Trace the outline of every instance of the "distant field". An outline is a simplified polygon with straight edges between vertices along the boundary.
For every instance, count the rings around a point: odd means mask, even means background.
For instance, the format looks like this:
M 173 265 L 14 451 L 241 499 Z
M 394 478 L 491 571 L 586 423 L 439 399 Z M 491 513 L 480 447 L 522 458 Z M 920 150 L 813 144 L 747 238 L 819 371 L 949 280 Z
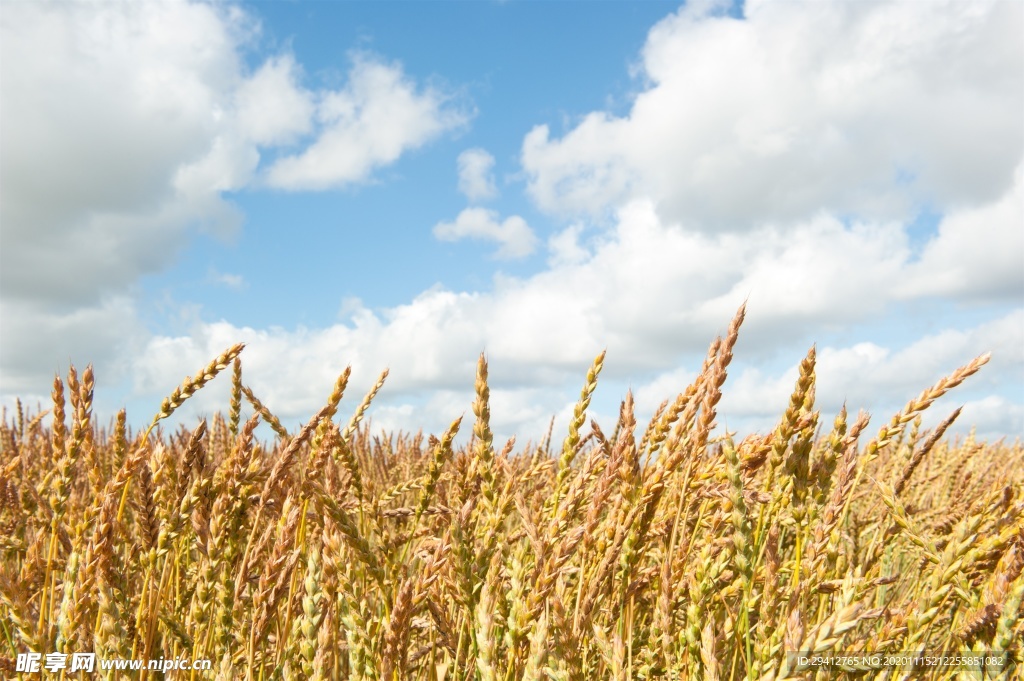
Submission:
M 384 377 L 347 420 L 336 413 L 350 373 L 341 374 L 325 406 L 298 432 L 288 432 L 245 383 L 238 344 L 174 390 L 142 432 L 130 430 L 123 411 L 111 432 L 92 422 L 92 368 L 54 380 L 52 409 L 41 414 L 6 413 L 0 434 L 0 583 L 1 677 L 17 677 L 17 654 L 95 652 L 99 659 L 211 659 L 212 672 L 109 672 L 109 678 L 332 679 L 821 679 L 903 678 L 916 668 L 895 653 L 921 653 L 914 679 L 1018 678 L 1024 620 L 1024 446 L 943 438 L 954 412 L 933 431 L 921 430 L 921 412 L 988 361 L 978 357 L 926 390 L 890 419 L 843 413 L 823 424 L 815 407 L 815 353 L 810 351 L 774 430 L 738 441 L 714 434 L 716 411 L 743 315 L 741 309 L 725 338 L 716 339 L 694 384 L 667 399 L 646 427 L 636 428 L 631 395 L 624 398 L 618 423 L 588 423 L 586 414 L 604 359 L 599 355 L 588 374 L 567 433 L 529 446 L 491 441 L 487 361 L 479 360 L 472 423 L 456 421 L 440 436 L 371 433 L 360 423 Z M 157 426 L 221 371 L 233 385 L 226 412 L 189 430 L 164 433 Z M 252 434 L 261 421 L 278 433 L 272 448 L 257 444 Z M 981 658 L 987 668 L 976 672 L 939 655 Z M 459 428 L 473 432 L 466 447 L 452 446 Z M 98 672 L 65 674 L 65 678 L 101 678 Z

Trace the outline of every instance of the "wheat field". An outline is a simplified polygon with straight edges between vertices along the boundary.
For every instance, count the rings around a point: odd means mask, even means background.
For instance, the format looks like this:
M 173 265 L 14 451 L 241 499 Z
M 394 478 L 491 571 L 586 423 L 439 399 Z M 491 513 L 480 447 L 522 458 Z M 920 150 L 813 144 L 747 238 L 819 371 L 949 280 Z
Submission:
M 471 424 L 458 419 L 440 436 L 371 433 L 362 422 L 387 372 L 346 420 L 337 413 L 351 371 L 342 372 L 323 408 L 296 432 L 289 432 L 243 381 L 240 344 L 228 349 L 165 399 L 158 414 L 138 433 L 129 428 L 124 410 L 108 428 L 93 422 L 93 369 L 55 379 L 48 411 L 4 413 L 0 457 L 0 675 L 15 679 L 18 653 L 90 651 L 102 658 L 210 658 L 212 671 L 45 673 L 46 678 L 463 680 L 562 679 L 1018 679 L 1024 608 L 1024 447 L 943 437 L 959 409 L 930 431 L 921 429 L 921 413 L 988 362 L 980 356 L 921 393 L 890 419 L 872 427 L 866 414 L 843 413 L 825 424 L 815 406 L 815 353 L 812 347 L 774 430 L 737 441 L 715 429 L 716 413 L 744 313 L 741 307 L 725 335 L 712 343 L 697 379 L 638 429 L 628 393 L 615 424 L 588 423 L 587 412 L 605 356 L 594 359 L 565 435 L 522 446 L 492 441 L 487 359 L 479 359 Z M 160 423 L 222 371 L 232 387 L 227 411 L 188 429 L 165 433 Z M 942 655 L 984 657 L 985 669 L 928 665 Z M 277 433 L 273 443 L 261 444 L 253 435 L 261 421 Z M 471 430 L 467 446 L 453 445 L 459 430 Z M 926 652 L 913 663 L 897 654 Z

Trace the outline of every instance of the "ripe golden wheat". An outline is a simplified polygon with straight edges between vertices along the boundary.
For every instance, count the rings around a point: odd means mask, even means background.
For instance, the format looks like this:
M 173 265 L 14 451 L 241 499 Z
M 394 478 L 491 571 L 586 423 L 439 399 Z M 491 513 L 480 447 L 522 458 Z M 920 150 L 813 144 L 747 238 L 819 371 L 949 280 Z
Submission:
M 241 345 L 233 346 L 170 394 L 145 432 L 132 435 L 123 410 L 110 431 L 92 422 L 93 371 L 55 379 L 49 412 L 3 414 L 0 464 L 0 676 L 13 677 L 18 652 L 96 652 L 101 658 L 211 658 L 212 672 L 168 672 L 167 678 L 268 679 L 678 679 L 903 678 L 922 671 L 855 660 L 821 672 L 791 652 L 859 654 L 1020 651 L 1024 577 L 1024 447 L 942 438 L 959 409 L 929 433 L 921 430 L 921 412 L 988 361 L 981 356 L 922 393 L 869 438 L 867 415 L 840 413 L 826 432 L 815 407 L 815 352 L 802 361 L 792 396 L 773 431 L 741 440 L 713 436 L 718 404 L 743 315 L 741 308 L 725 337 L 715 340 L 694 383 L 661 406 L 645 429 L 637 431 L 630 394 L 609 434 L 585 417 L 605 356 L 596 357 L 560 447 L 551 439 L 517 450 L 513 440 L 496 450 L 491 430 L 487 362 L 479 360 L 471 441 L 461 449 L 453 446 L 461 418 L 440 436 L 371 434 L 361 422 L 386 373 L 345 423 L 335 420 L 350 372 L 342 373 L 324 407 L 298 432 L 290 432 L 242 381 Z M 231 368 L 232 394 L 226 415 L 171 434 L 158 426 L 206 383 Z M 984 678 L 1016 678 L 1012 661 L 987 668 Z M 950 667 L 924 670 L 924 678 L 971 678 Z M 253 437 L 261 420 L 277 433 L 270 447 Z M 142 670 L 129 678 L 162 678 Z

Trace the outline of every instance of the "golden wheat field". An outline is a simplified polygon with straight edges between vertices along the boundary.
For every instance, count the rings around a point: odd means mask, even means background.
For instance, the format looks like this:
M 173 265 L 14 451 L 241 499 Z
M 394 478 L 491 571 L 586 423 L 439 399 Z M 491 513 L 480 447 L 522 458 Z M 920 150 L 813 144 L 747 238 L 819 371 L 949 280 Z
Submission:
M 587 411 L 605 356 L 595 358 L 565 435 L 530 445 L 492 441 L 487 361 L 479 359 L 471 423 L 457 420 L 441 435 L 373 434 L 361 423 L 385 375 L 346 419 L 337 414 L 350 372 L 341 373 L 323 408 L 296 432 L 289 432 L 244 382 L 241 344 L 230 348 L 175 390 L 141 432 L 130 429 L 123 410 L 109 429 L 93 421 L 93 369 L 55 379 L 48 411 L 5 413 L 0 438 L 0 623 L 3 635 L 0 676 L 39 678 L 17 667 L 26 654 L 94 653 L 97 659 L 211 659 L 211 670 L 40 670 L 43 678 L 464 680 L 561 679 L 1018 679 L 1024 590 L 1024 447 L 943 437 L 957 410 L 932 431 L 921 430 L 921 412 L 986 364 L 978 357 L 921 393 L 887 421 L 844 412 L 826 424 L 815 407 L 815 352 L 809 351 L 774 430 L 738 441 L 715 430 L 716 412 L 744 312 L 741 308 L 725 336 L 712 342 L 699 376 L 680 395 L 668 397 L 648 425 L 637 428 L 632 397 L 626 394 L 617 423 L 588 423 Z M 226 413 L 177 432 L 164 432 L 159 423 L 222 371 L 233 385 Z M 260 422 L 271 425 L 277 438 L 264 446 L 253 435 Z M 466 447 L 452 445 L 459 430 L 472 432 Z

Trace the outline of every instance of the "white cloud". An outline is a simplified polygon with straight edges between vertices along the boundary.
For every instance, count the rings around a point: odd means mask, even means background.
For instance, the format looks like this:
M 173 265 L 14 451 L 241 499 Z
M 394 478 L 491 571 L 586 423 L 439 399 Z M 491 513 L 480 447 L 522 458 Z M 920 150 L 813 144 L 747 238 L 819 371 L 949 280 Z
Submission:
M 239 340 L 250 342 L 246 361 L 263 394 L 283 413 L 300 415 L 314 412 L 343 363 L 351 362 L 365 387 L 385 365 L 393 371 L 381 403 L 396 424 L 401 414 L 412 414 L 401 426 L 440 429 L 471 404 L 475 358 L 482 349 L 488 353 L 494 394 L 504 390 L 513 416 L 499 416 L 502 433 L 536 437 L 551 417 L 573 403 L 590 360 L 604 347 L 609 351 L 602 383 L 624 388 L 638 380 L 637 408 L 648 415 L 663 400 L 682 390 L 693 376 L 712 336 L 722 333 L 739 303 L 749 298 L 747 315 L 721 414 L 730 428 L 769 427 L 785 407 L 805 348 L 831 329 L 848 337 L 865 322 L 881 320 L 903 338 L 923 334 L 921 322 L 909 315 L 897 289 L 911 254 L 899 225 L 844 225 L 824 215 L 785 232 L 767 226 L 748 235 L 724 234 L 713 236 L 662 224 L 650 203 L 636 202 L 620 210 L 614 230 L 594 239 L 586 256 L 550 265 L 549 269 L 525 278 L 498 277 L 490 293 L 454 293 L 437 286 L 407 304 L 374 313 L 355 300 L 346 305 L 349 321 L 320 329 L 240 329 L 225 323 L 204 326 L 193 336 L 203 347 L 190 362 L 176 361 L 173 374 Z M 1010 396 L 1024 379 L 1024 310 L 1019 306 L 964 331 L 948 327 L 892 349 L 869 336 L 846 345 L 819 346 L 819 400 L 824 409 L 837 410 L 843 401 L 888 415 L 941 376 L 980 353 L 993 350 L 994 360 L 970 385 L 985 392 L 962 393 L 964 400 L 1000 394 L 1014 405 L 1024 401 Z M 779 372 L 767 367 L 765 358 L 795 352 L 790 369 Z M 146 354 L 171 357 L 165 349 Z M 606 415 L 614 418 L 614 407 L 605 406 Z M 432 400 L 438 390 L 448 397 Z
M 991 321 L 966 329 L 948 328 L 919 338 L 901 348 L 893 348 L 866 341 L 843 347 L 818 347 L 816 369 L 816 405 L 827 414 L 835 414 L 844 403 L 853 413 L 862 408 L 872 413 L 874 423 L 879 427 L 908 402 L 958 367 L 987 352 L 992 352 L 992 359 L 980 371 L 929 410 L 925 425 L 932 425 L 958 404 L 971 404 L 955 430 L 960 431 L 974 424 L 990 435 L 1002 427 L 1002 434 L 1020 433 L 1019 420 L 1024 403 L 1024 309 L 1017 309 Z M 770 372 L 752 365 L 740 354 L 724 393 L 719 412 L 729 417 L 731 424 L 771 424 L 784 411 L 797 379 L 800 356 L 783 372 Z M 1012 399 L 991 392 L 1009 387 Z
M 458 183 L 459 190 L 471 201 L 478 201 L 496 197 L 498 192 L 493 175 L 494 157 L 484 149 L 472 148 L 462 152 L 457 159 L 458 173 L 459 178 Z
M 208 154 L 217 160 L 205 164 L 230 168 L 235 177 L 245 177 L 245 168 L 224 158 L 236 152 L 215 148 L 220 119 L 228 115 L 222 95 L 240 81 L 237 48 L 253 28 L 244 16 L 209 5 L 184 3 L 84 4 L 16 3 L 4 9 L 2 21 L 3 94 L 0 104 L 4 135 L 0 171 L 3 199 L 0 209 L 4 238 L 2 282 L 5 296 L 25 296 L 36 300 L 96 302 L 103 292 L 121 292 L 142 273 L 160 268 L 174 257 L 190 224 L 206 222 L 213 231 L 233 228 L 238 218 L 220 199 L 215 188 L 177 180 L 184 166 L 201 165 Z
M 1024 403 L 1013 403 L 998 395 L 991 395 L 980 399 L 965 402 L 955 430 L 962 431 L 974 428 L 978 439 L 991 442 L 1005 437 L 1009 442 L 1024 439 Z M 935 427 L 934 419 L 928 425 Z
M 991 387 L 1000 383 L 1007 387 L 1016 386 L 1021 398 L 1020 386 L 1024 386 L 1024 309 L 1018 308 L 996 319 L 968 329 L 949 328 L 920 338 L 897 351 L 867 341 L 845 348 L 821 348 L 818 355 L 819 397 L 823 404 L 836 409 L 843 400 L 848 400 L 851 405 L 878 402 L 880 394 L 902 398 L 900 406 L 955 368 L 984 353 L 992 352 L 992 359 L 972 381 L 972 385 Z
M 642 71 L 649 84 L 624 118 L 593 111 L 559 139 L 544 125 L 537 126 L 523 139 L 522 156 L 531 194 L 543 209 L 562 214 L 598 214 L 631 198 L 650 197 L 669 222 L 681 221 L 701 229 L 748 229 L 764 222 L 799 223 L 823 209 L 873 220 L 908 219 L 922 201 L 945 210 L 989 202 L 1005 192 L 1021 159 L 1024 139 L 1019 113 L 1024 109 L 1024 45 L 1018 37 L 1024 8 L 1019 2 L 937 3 L 823 3 L 747 2 L 744 21 L 718 14 L 714 3 L 690 3 L 652 28 L 643 51 Z
M 520 258 L 531 254 L 535 249 L 537 238 L 525 220 L 519 216 L 511 216 L 502 221 L 496 211 L 472 206 L 461 211 L 454 222 L 440 222 L 433 229 L 433 233 L 439 240 L 454 241 L 467 238 L 497 241 L 501 246 L 495 254 L 496 258 Z
M 560 266 L 578 264 L 586 260 L 591 253 L 579 242 L 584 229 L 583 223 L 574 223 L 563 230 L 554 234 L 548 239 L 549 261 L 549 266 L 555 267 Z
M 273 169 L 282 184 L 292 187 L 330 186 L 359 179 L 464 120 L 435 89 L 421 90 L 397 68 L 366 57 L 357 58 L 347 88 L 336 92 L 311 92 L 300 85 L 301 68 L 290 54 L 271 56 L 253 73 L 247 73 L 241 55 L 260 30 L 253 18 L 237 6 L 206 2 L 92 3 L 24 2 L 6 6 L 0 16 L 3 142 L 0 146 L 0 222 L 3 232 L 0 266 L 4 319 L 0 365 L 6 386 L 22 385 L 25 372 L 41 367 L 23 352 L 43 330 L 64 330 L 68 337 L 51 349 L 84 347 L 99 365 L 120 351 L 115 330 L 137 333 L 142 323 L 131 318 L 138 279 L 172 265 L 197 228 L 222 238 L 238 232 L 244 217 L 223 195 L 257 181 L 262 147 L 301 142 L 309 133 L 322 132 L 310 148 Z M 353 164 L 340 168 L 337 153 Z
M 419 87 L 396 65 L 358 57 L 345 87 L 328 93 L 305 90 L 292 56 L 274 56 L 249 77 L 237 57 L 252 25 L 237 9 L 179 3 L 56 5 L 16 3 L 3 12 L 2 309 L 2 392 L 38 391 L 53 356 L 106 361 L 108 371 L 130 375 L 113 357 L 130 357 L 137 396 L 158 400 L 230 344 L 246 340 L 246 380 L 280 415 L 302 421 L 318 408 L 347 362 L 356 368 L 349 403 L 356 401 L 386 365 L 393 373 L 381 398 L 381 424 L 439 429 L 470 407 L 476 354 L 485 349 L 491 362 L 495 421 L 505 433 L 542 434 L 551 412 L 566 417 L 592 356 L 607 346 L 605 382 L 641 381 L 637 403 L 649 410 L 686 385 L 708 344 L 746 298 L 750 308 L 722 411 L 730 418 L 772 422 L 785 406 L 796 370 L 774 371 L 758 363 L 792 344 L 841 330 L 849 340 L 867 320 L 879 319 L 892 335 L 923 334 L 914 303 L 955 298 L 989 304 L 975 328 L 938 331 L 898 347 L 871 334 L 819 349 L 820 399 L 828 405 L 872 406 L 883 395 L 905 401 L 951 368 L 989 348 L 997 353 L 970 395 L 973 420 L 1018 429 L 1024 402 L 1024 314 L 1021 307 L 1021 65 L 1018 4 L 956 3 L 945 5 L 746 3 L 747 21 L 708 17 L 707 3 L 691 3 L 652 30 L 642 60 L 649 86 L 624 119 L 594 112 L 559 140 L 541 126 L 524 138 L 523 161 L 534 198 L 547 211 L 611 214 L 602 231 L 576 222 L 550 237 L 548 268 L 526 278 L 498 277 L 488 292 L 426 291 L 406 304 L 372 312 L 355 298 L 340 306 L 345 321 L 322 328 L 260 329 L 199 321 L 188 337 L 146 336 L 130 295 L 135 281 L 170 264 L 197 223 L 221 234 L 238 228 L 243 218 L 220 194 L 261 180 L 289 189 L 329 188 L 366 180 L 377 169 L 464 121 L 466 116 L 435 90 Z M 532 253 L 537 239 L 523 219 L 475 207 L 434 228 L 437 238 L 493 240 L 506 258 Z M 944 213 L 938 232 L 916 250 L 905 221 L 922 203 Z M 463 173 L 471 200 L 494 187 L 488 162 Z M 260 149 L 310 141 L 263 174 Z M 227 388 L 219 383 L 190 401 L 189 409 L 222 409 Z
M 993 353 L 989 363 L 963 385 L 952 390 L 929 414 L 929 424 L 939 421 L 949 403 L 972 403 L 972 414 L 966 414 L 961 426 L 984 422 L 990 426 L 997 422 L 1009 427 L 1024 406 L 1024 335 L 1024 309 L 1016 309 L 992 321 L 967 329 L 947 329 L 916 339 L 899 349 L 865 341 L 843 347 L 827 346 L 817 348 L 817 407 L 827 413 L 836 414 L 845 402 L 849 410 L 867 409 L 879 427 L 910 400 L 958 367 L 986 352 Z M 794 356 L 793 366 L 780 373 L 770 373 L 751 365 L 739 353 L 736 368 L 723 397 L 721 412 L 743 419 L 762 417 L 778 418 L 784 410 L 798 377 L 797 367 L 802 356 Z M 967 399 L 1000 387 L 1015 387 L 1017 403 L 996 395 Z
M 638 415 L 638 422 L 645 417 L 649 420 L 661 404 L 667 400 L 671 401 L 680 393 L 696 378 L 699 367 L 680 367 L 676 369 L 662 371 L 654 378 L 633 389 L 636 415 Z
M 211 269 L 209 273 L 209 280 L 218 284 L 237 291 L 246 288 L 247 284 L 244 277 L 240 274 L 224 273 Z
M 452 106 L 447 96 L 431 87 L 420 91 L 397 64 L 387 64 L 364 55 L 356 55 L 345 89 L 323 93 L 317 107 L 317 119 L 322 129 L 316 141 L 301 153 L 279 159 L 268 169 L 267 180 L 271 186 L 287 189 L 327 189 L 365 180 L 377 168 L 394 162 L 405 151 L 418 148 L 448 130 L 464 125 L 468 114 Z
M 128 296 L 111 297 L 96 305 L 79 305 L 70 310 L 55 310 L 5 296 L 0 301 L 0 349 L 3 369 L 0 373 L 0 394 L 21 395 L 46 390 L 55 373 L 65 374 L 70 363 L 81 369 L 93 362 L 98 376 L 102 376 L 105 382 L 115 382 L 124 377 L 131 367 L 131 360 L 145 344 L 148 334 L 138 319 L 134 303 Z
M 257 177 L 261 146 L 291 143 L 318 127 L 322 134 L 303 154 L 282 159 L 270 174 L 289 187 L 330 186 L 366 178 L 367 174 L 465 119 L 437 90 L 421 90 L 396 67 L 362 56 L 356 59 L 345 90 L 312 93 L 299 85 L 300 68 L 289 54 L 273 56 L 249 76 L 239 55 L 259 29 L 251 17 L 237 7 L 185 2 L 163 3 L 14 3 L 2 15 L 3 95 L 0 100 L 3 129 L 0 217 L 3 226 L 2 283 L 4 294 L 48 304 L 97 303 L 105 296 L 124 294 L 141 275 L 158 271 L 173 262 L 196 226 L 223 237 L 238 230 L 243 217 L 221 194 L 251 185 Z
M 244 381 L 287 426 L 302 423 L 322 405 L 339 373 L 350 363 L 353 371 L 340 413 L 351 412 L 386 367 L 391 373 L 369 413 L 374 429 L 442 431 L 459 414 L 468 417 L 462 433 L 470 432 L 477 356 L 495 334 L 477 325 L 489 300 L 435 290 L 380 317 L 364 309 L 351 325 L 337 324 L 321 329 L 252 329 L 223 322 L 197 325 L 188 336 L 151 338 L 131 370 L 135 394 L 155 409 L 163 396 L 234 342 L 246 342 L 242 356 Z M 520 445 L 544 432 L 552 415 L 558 413 L 563 425 L 582 383 L 589 358 L 573 357 L 568 365 L 554 369 L 549 366 L 526 367 L 498 352 L 489 353 L 493 427 L 499 439 L 520 434 Z M 228 400 L 229 380 L 218 380 L 201 390 L 181 409 L 177 417 L 187 420 L 223 409 Z
M 304 89 L 298 84 L 299 68 L 291 54 L 268 59 L 257 72 L 235 91 L 235 101 L 239 131 L 244 137 L 262 145 L 270 145 L 287 143 L 310 131 L 315 108 L 313 93 Z
M 421 395 L 427 385 L 431 392 L 472 388 L 476 355 L 479 351 L 480 337 L 464 314 L 473 300 L 443 292 L 426 293 L 412 304 L 392 310 L 387 318 L 381 319 L 364 309 L 356 313 L 351 325 L 339 323 L 322 329 L 254 329 L 223 322 L 196 325 L 186 337 L 153 336 L 133 373 L 136 395 L 166 394 L 185 377 L 236 342 L 248 343 L 242 357 L 246 382 L 276 414 L 291 421 L 304 420 L 321 406 L 338 374 L 349 364 L 354 368 L 346 402 L 350 407 L 358 402 L 386 366 L 392 370 L 379 402 L 391 406 Z M 223 408 L 226 387 L 204 390 L 189 406 L 190 412 L 203 411 L 207 413 Z M 419 349 L 413 350 L 408 343 L 414 340 Z
M 252 179 L 258 165 L 260 156 L 255 146 L 249 141 L 239 136 L 233 131 L 225 131 L 211 139 L 207 154 L 193 163 L 184 163 L 179 166 L 173 177 L 172 186 L 176 190 L 177 198 L 196 202 L 206 199 L 220 200 L 219 193 L 235 190 L 246 186 Z
M 237 340 L 248 342 L 243 358 L 246 383 L 287 423 L 300 423 L 319 408 L 345 364 L 353 364 L 353 375 L 343 411 L 354 407 L 386 365 L 392 373 L 371 412 L 375 428 L 439 431 L 458 415 L 471 415 L 475 361 L 480 348 L 487 348 L 492 396 L 492 425 L 500 437 L 541 438 L 552 415 L 556 416 L 556 439 L 563 430 L 595 347 L 579 348 L 552 358 L 525 357 L 496 342 L 505 329 L 485 309 L 509 304 L 504 300 L 435 291 L 380 318 L 365 310 L 352 325 L 339 324 L 320 330 L 249 329 L 222 323 L 202 325 L 189 337 L 153 339 L 133 372 L 139 394 L 168 393 L 181 379 Z M 844 402 L 852 412 L 866 408 L 878 427 L 919 392 L 982 352 L 994 351 L 992 362 L 928 411 L 927 428 L 961 403 L 969 406 L 954 432 L 976 425 L 987 439 L 1020 432 L 1024 393 L 998 394 L 1008 385 L 1024 385 L 1024 311 L 1020 310 L 964 331 L 951 328 L 919 339 L 899 349 L 866 342 L 844 347 L 818 347 L 817 404 L 829 421 Z M 784 411 L 797 376 L 797 361 L 781 372 L 757 367 L 741 349 L 731 370 L 719 410 L 719 424 L 742 433 L 771 428 Z M 650 379 L 634 385 L 638 419 L 642 426 L 662 401 L 673 398 L 693 380 L 701 356 L 690 354 L 687 364 L 671 369 L 659 368 Z M 629 386 L 623 379 L 643 376 L 623 353 L 609 352 L 592 413 L 603 427 L 612 428 L 618 403 Z M 191 415 L 222 410 L 227 399 L 226 381 L 198 395 L 183 413 Z M 740 340 L 750 346 L 749 333 Z
M 950 212 L 940 223 L 937 237 L 928 242 L 919 260 L 909 266 L 902 291 L 907 296 L 939 295 L 960 298 L 1001 298 L 1019 301 L 1024 294 L 1024 166 L 1018 166 L 1013 186 L 1003 197 L 992 203 Z

